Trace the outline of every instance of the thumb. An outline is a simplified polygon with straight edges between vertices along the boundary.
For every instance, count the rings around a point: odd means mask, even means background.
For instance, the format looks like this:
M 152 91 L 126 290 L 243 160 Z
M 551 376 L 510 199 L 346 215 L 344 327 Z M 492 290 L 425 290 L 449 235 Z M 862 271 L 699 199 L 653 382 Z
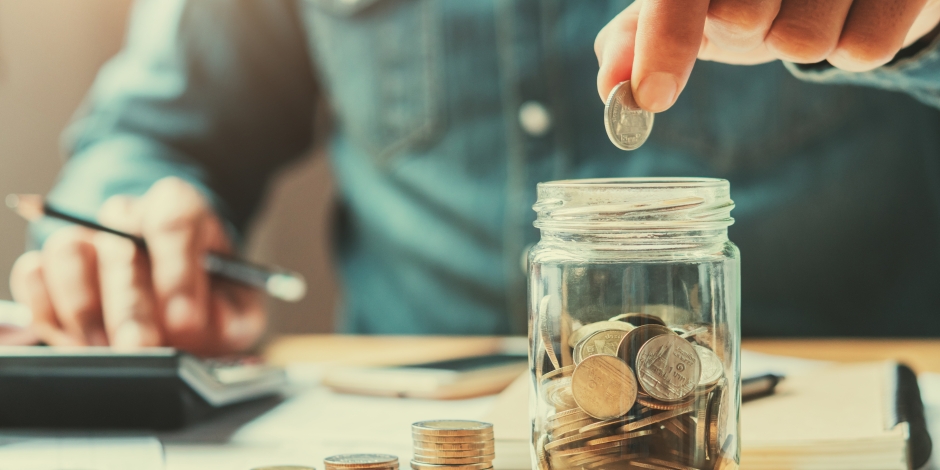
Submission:
M 635 56 L 631 83 L 637 103 L 644 109 L 651 112 L 661 112 L 671 107 L 687 82 L 702 43 L 709 0 L 645 0 L 640 9 L 636 32 Z

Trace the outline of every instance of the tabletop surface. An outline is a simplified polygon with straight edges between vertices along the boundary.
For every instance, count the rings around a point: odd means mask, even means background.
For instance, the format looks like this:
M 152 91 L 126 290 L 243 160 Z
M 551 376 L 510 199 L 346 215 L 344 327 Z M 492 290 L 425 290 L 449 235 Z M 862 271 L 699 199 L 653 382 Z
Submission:
M 275 339 L 265 350 L 265 357 L 274 364 L 285 364 L 289 362 L 330 362 L 346 365 L 394 365 L 462 357 L 498 351 L 504 347 L 507 339 L 498 337 L 384 336 L 323 335 L 292 335 Z M 881 360 L 895 360 L 908 364 L 918 373 L 927 372 L 940 373 L 940 339 L 857 339 L 829 338 L 825 339 L 749 339 L 742 341 L 744 349 L 770 354 L 842 362 L 857 362 Z M 511 338 L 513 348 L 525 345 L 525 338 Z

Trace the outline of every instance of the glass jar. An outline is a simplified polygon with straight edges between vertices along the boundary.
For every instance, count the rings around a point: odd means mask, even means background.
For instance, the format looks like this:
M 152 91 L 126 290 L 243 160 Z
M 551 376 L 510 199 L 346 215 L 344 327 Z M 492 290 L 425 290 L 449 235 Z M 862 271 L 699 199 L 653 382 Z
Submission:
M 532 410 L 534 467 L 538 470 L 633 468 L 666 469 L 737 469 L 739 460 L 740 356 L 740 303 L 739 250 L 726 236 L 733 204 L 727 180 L 690 178 L 630 178 L 558 181 L 538 184 L 537 226 L 541 231 L 541 240 L 529 253 L 529 308 L 530 368 L 535 387 Z

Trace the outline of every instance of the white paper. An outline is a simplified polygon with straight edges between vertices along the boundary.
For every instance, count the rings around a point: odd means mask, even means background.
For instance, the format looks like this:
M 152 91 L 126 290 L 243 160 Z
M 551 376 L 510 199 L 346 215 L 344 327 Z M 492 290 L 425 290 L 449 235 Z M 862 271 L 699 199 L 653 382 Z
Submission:
M 148 470 L 160 470 L 164 469 L 163 450 L 158 439 L 151 437 L 64 437 L 20 436 L 3 435 L 0 439 L 0 470 Z

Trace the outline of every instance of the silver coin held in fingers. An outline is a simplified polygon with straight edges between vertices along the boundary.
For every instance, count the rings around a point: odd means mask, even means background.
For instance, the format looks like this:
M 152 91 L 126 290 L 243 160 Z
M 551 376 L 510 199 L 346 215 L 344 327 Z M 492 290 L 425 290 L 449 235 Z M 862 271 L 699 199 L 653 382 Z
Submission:
M 634 150 L 642 146 L 650 135 L 654 120 L 654 114 L 640 108 L 635 101 L 632 91 L 630 80 L 619 83 L 612 89 L 606 101 L 604 119 L 606 131 L 613 144 L 623 150 Z

